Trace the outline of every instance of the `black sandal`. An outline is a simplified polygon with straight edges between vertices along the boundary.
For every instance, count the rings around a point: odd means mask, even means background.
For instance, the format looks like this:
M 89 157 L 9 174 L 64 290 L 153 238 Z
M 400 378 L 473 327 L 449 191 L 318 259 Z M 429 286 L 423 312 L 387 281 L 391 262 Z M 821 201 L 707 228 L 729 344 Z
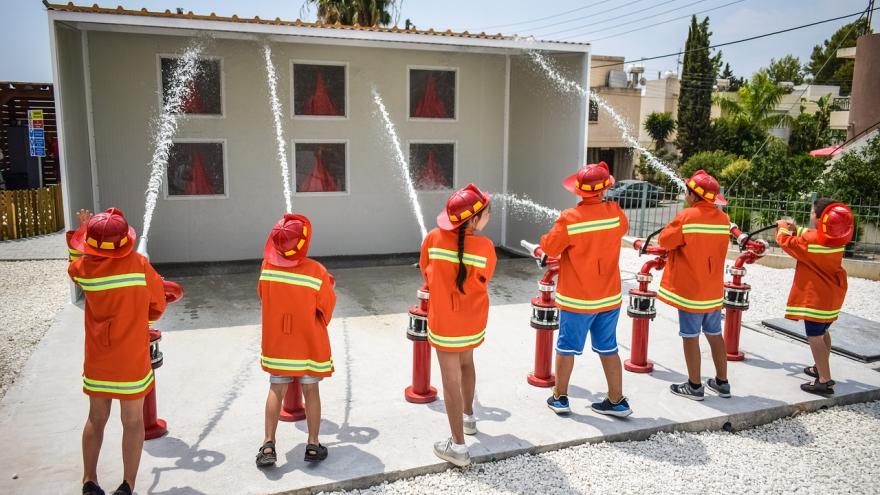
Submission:
M 826 396 L 835 394 L 833 388 L 835 384 L 834 380 L 830 380 L 824 383 L 820 383 L 818 378 L 813 382 L 809 382 L 801 384 L 800 387 L 803 391 L 815 394 Z
M 320 444 L 308 444 L 306 447 L 304 460 L 307 462 L 318 462 L 322 461 L 326 459 L 328 454 L 328 449 L 324 446 Z
M 130 486 L 127 481 L 123 480 L 119 486 L 113 493 L 113 495 L 132 495 L 132 491 Z
M 803 369 L 804 374 L 813 378 L 819 378 L 818 370 L 815 365 L 812 365 L 807 367 Z
M 103 491 L 98 484 L 92 481 L 88 481 L 83 484 L 82 491 L 82 495 L 105 495 L 104 489 Z
M 273 441 L 268 441 L 264 443 L 256 457 L 256 463 L 257 467 L 264 467 L 274 465 L 277 460 L 277 455 L 274 443 Z

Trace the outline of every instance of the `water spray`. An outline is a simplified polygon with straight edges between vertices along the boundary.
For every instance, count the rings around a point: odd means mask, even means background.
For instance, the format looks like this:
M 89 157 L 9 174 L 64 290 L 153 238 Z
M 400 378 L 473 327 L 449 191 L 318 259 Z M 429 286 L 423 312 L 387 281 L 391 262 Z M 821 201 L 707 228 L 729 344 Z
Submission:
M 493 201 L 497 201 L 505 203 L 513 214 L 523 218 L 528 217 L 535 222 L 544 221 L 554 222 L 560 215 L 561 211 L 537 203 L 526 196 L 507 193 L 494 193 L 490 195 Z
M 277 149 L 277 157 L 281 171 L 283 186 L 283 191 L 287 213 L 292 212 L 292 206 L 289 168 L 282 124 L 282 107 L 277 95 L 277 79 L 275 67 L 272 61 L 272 51 L 270 45 L 267 43 L 263 45 L 263 53 L 265 62 L 270 100 L 270 106 L 273 114 L 274 126 Z
M 421 240 L 427 236 L 427 231 L 422 211 L 412 177 L 409 165 L 402 150 L 399 138 L 394 124 L 391 119 L 382 99 L 375 86 L 371 88 L 374 101 L 378 109 L 387 133 L 390 138 L 390 143 L 393 149 L 395 158 L 397 162 L 399 174 L 405 185 L 410 202 L 420 230 Z
M 148 238 L 152 219 L 169 156 L 172 139 L 176 132 L 182 104 L 190 95 L 193 80 L 199 71 L 198 61 L 204 49 L 203 41 L 195 39 L 187 48 L 177 61 L 172 74 L 170 87 L 160 115 L 154 124 L 154 132 L 153 136 L 154 150 L 149 164 L 150 168 L 150 174 L 145 194 L 146 198 L 142 234 L 136 251 L 146 257 Z
M 643 146 L 639 142 L 632 134 L 629 126 L 625 119 L 619 114 L 603 99 L 574 81 L 564 78 L 545 56 L 534 50 L 529 50 L 528 53 L 531 58 L 563 92 L 574 93 L 591 100 L 610 115 L 621 133 L 622 137 L 629 145 L 637 150 L 647 161 L 653 167 L 668 177 L 681 191 L 685 190 L 684 182 L 669 166 L 661 161 Z

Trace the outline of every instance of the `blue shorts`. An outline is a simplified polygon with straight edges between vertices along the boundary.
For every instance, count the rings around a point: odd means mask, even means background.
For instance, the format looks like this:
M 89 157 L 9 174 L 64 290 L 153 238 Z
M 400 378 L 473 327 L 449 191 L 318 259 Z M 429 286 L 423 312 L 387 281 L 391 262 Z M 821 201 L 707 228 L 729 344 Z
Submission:
M 620 307 L 600 313 L 577 313 L 564 310 L 560 310 L 560 327 L 555 350 L 559 355 L 581 355 L 584 349 L 587 333 L 590 333 L 592 350 L 601 355 L 614 355 L 618 353 L 618 347 L 616 337 L 616 329 L 620 311 Z
M 831 326 L 831 322 L 822 323 L 804 320 L 805 330 L 807 337 L 817 337 L 824 336 L 826 332 Z
M 701 330 L 705 335 L 714 336 L 722 334 L 721 323 L 721 310 L 717 310 L 707 313 L 696 313 L 679 310 L 679 321 L 680 329 L 679 336 L 687 338 L 699 337 Z

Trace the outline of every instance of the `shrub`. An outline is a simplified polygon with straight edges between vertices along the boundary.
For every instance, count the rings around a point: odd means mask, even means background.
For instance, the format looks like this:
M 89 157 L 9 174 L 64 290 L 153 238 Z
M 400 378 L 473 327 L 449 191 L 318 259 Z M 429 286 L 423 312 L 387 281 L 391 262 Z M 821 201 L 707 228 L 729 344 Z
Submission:
M 680 175 L 684 178 L 688 178 L 696 171 L 702 169 L 714 177 L 718 177 L 721 173 L 723 169 L 738 159 L 736 155 L 720 150 L 713 151 L 705 151 L 697 153 L 688 159 L 681 167 L 679 171 Z

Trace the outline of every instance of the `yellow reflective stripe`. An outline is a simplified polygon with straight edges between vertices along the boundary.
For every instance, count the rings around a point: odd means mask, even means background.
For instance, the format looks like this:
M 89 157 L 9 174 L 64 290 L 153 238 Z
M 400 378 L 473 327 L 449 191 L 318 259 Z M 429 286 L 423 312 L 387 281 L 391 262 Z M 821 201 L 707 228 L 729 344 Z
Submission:
M 828 247 L 816 244 L 808 244 L 808 249 L 807 249 L 809 253 L 826 254 L 830 254 L 843 252 L 846 248 L 842 246 L 840 247 Z
M 290 359 L 274 358 L 261 355 L 261 360 L 263 367 L 285 371 L 309 371 L 323 373 L 332 371 L 333 367 L 332 357 L 329 361 L 320 362 L 312 360 L 294 360 Z
M 682 230 L 684 234 L 694 233 L 709 234 L 718 234 L 729 235 L 730 225 L 706 224 L 683 224 Z
M 724 298 L 720 298 L 711 300 L 691 300 L 678 295 L 662 287 L 658 288 L 658 295 L 666 298 L 670 301 L 678 304 L 684 307 L 692 309 L 712 309 L 721 306 Z
M 783 233 L 789 235 L 794 235 L 793 232 L 785 228 L 779 228 L 777 235 L 778 237 L 778 235 Z
M 140 393 L 146 390 L 152 384 L 154 377 L 152 368 L 144 379 L 133 382 L 125 382 L 97 380 L 91 379 L 83 375 L 83 387 L 87 390 L 97 392 L 118 393 L 116 394 L 132 395 Z
M 556 301 L 559 306 L 564 306 L 576 309 L 599 309 L 616 305 L 622 303 L 622 295 L 621 293 L 601 299 L 593 300 L 583 300 L 566 296 L 557 292 L 556 297 Z
M 439 336 L 433 333 L 429 327 L 428 330 L 428 337 L 429 341 L 441 347 L 456 348 L 468 347 L 479 343 L 485 338 L 485 329 L 476 334 L 467 336 L 455 337 Z
M 146 286 L 146 279 L 144 273 L 130 273 L 97 278 L 91 278 L 91 279 L 76 277 L 74 279 L 84 291 L 100 291 L 132 286 Z
M 615 228 L 620 226 L 620 217 L 612 217 L 614 218 L 603 219 L 577 223 L 569 225 L 567 225 L 567 230 L 569 235 L 572 235 Z
M 262 281 L 267 281 L 276 282 L 307 287 L 311 288 L 319 291 L 322 285 L 322 280 L 317 278 L 305 275 L 281 271 L 276 270 L 264 269 L 261 273 L 259 280 Z
M 458 252 L 441 248 L 429 248 L 428 253 L 430 258 L 428 259 L 449 261 L 457 264 L 459 263 Z M 475 255 L 465 252 L 462 257 L 463 258 L 462 262 L 466 265 L 474 266 L 480 268 L 486 268 L 487 258 Z
M 809 229 L 805 227 L 798 227 L 797 230 L 797 236 L 801 236 L 806 233 Z
M 824 310 L 802 307 L 786 307 L 785 315 L 802 316 L 811 316 L 821 318 L 834 318 L 839 316 L 841 309 L 833 310 Z
M 82 255 L 83 253 L 81 251 L 68 247 L 68 251 L 70 255 Z

